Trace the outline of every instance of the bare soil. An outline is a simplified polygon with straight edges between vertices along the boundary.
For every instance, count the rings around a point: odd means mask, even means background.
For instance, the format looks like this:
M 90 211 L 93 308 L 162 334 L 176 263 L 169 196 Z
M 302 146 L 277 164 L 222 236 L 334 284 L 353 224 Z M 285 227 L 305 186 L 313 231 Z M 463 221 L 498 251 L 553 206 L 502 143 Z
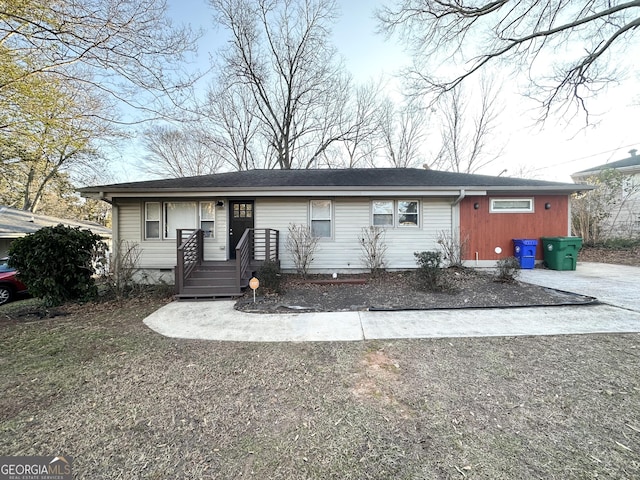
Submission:
M 494 274 L 466 268 L 450 268 L 442 270 L 441 288 L 436 291 L 430 291 L 421 286 L 414 271 L 394 272 L 385 272 L 377 276 L 363 275 L 339 275 L 336 280 L 329 275 L 312 275 L 305 279 L 297 275 L 283 275 L 282 292 L 278 294 L 267 292 L 257 296 L 254 303 L 252 291 L 247 293 L 235 304 L 238 310 L 256 313 L 289 313 L 329 311 L 440 309 L 475 308 L 579 304 L 593 302 L 592 298 L 514 281 L 505 283 L 497 281 Z
M 579 261 L 605 263 L 634 266 L 640 266 L 640 247 L 635 247 L 623 250 L 619 250 L 602 248 L 587 247 L 589 248 L 582 248 L 579 253 L 578 258 Z
M 61 307 L 55 317 L 38 318 L 17 308 L 0 310 L 5 321 L 0 327 L 0 451 L 4 455 L 72 455 L 76 478 L 125 479 L 409 479 L 535 479 L 640 478 L 640 334 L 539 337 L 429 339 L 425 340 L 304 343 L 252 343 L 193 341 L 164 338 L 146 327 L 141 319 L 166 302 L 166 298 L 141 297 L 134 300 Z

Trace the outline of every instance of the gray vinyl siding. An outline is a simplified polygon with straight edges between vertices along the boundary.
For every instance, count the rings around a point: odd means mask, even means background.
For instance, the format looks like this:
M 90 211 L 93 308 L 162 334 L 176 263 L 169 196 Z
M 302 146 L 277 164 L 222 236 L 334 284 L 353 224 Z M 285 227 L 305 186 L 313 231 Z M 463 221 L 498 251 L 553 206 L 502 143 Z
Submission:
M 363 227 L 368 228 L 371 224 L 371 198 L 329 198 L 333 203 L 332 239 L 320 239 L 311 267 L 312 271 L 321 272 L 355 270 L 364 270 L 361 249 L 358 242 Z M 451 199 L 411 198 L 420 202 L 420 225 L 416 227 L 388 227 L 385 234 L 387 269 L 404 269 L 416 267 L 413 252 L 417 251 L 438 249 L 437 239 L 441 231 L 451 232 Z M 288 198 L 286 199 L 257 199 L 256 204 L 256 228 L 274 228 L 280 231 L 280 253 L 281 265 L 284 270 L 291 270 L 295 268 L 291 256 L 286 247 L 289 223 L 309 225 L 309 198 Z
M 368 228 L 371 224 L 371 197 L 358 198 L 341 197 L 327 199 L 332 200 L 332 238 L 319 240 L 311 270 L 317 272 L 341 272 L 349 270 L 364 271 L 361 249 L 358 242 L 363 227 Z M 452 210 L 451 199 L 399 197 L 395 199 L 419 200 L 420 225 L 416 227 L 388 227 L 385 234 L 387 269 L 408 269 L 416 267 L 413 252 L 439 249 L 438 238 L 442 231 L 451 232 Z M 173 269 L 176 264 L 176 241 L 168 239 L 144 239 L 144 200 L 119 200 L 118 228 L 121 241 L 138 244 L 140 251 L 139 267 L 145 269 Z M 276 228 L 280 233 L 280 256 L 282 268 L 288 272 L 295 269 L 292 258 L 286 247 L 289 224 L 309 225 L 309 198 L 303 197 L 284 198 L 259 198 L 255 200 L 255 228 Z M 215 229 L 215 239 L 205 239 L 205 260 L 226 260 L 228 256 L 228 200 L 223 198 L 224 208 L 216 208 Z
M 177 248 L 175 239 L 144 239 L 144 200 L 122 200 L 118 202 L 119 213 L 118 218 L 119 238 L 122 243 L 137 244 L 140 251 L 139 267 L 145 269 L 172 269 L 176 266 Z M 204 255 L 206 260 L 226 260 L 227 256 L 227 214 L 226 200 L 224 208 L 216 208 L 215 225 L 215 238 L 209 238 L 205 239 Z M 206 202 L 211 199 L 201 199 Z M 190 199 L 186 201 L 198 201 Z M 170 201 L 180 201 L 174 199 Z

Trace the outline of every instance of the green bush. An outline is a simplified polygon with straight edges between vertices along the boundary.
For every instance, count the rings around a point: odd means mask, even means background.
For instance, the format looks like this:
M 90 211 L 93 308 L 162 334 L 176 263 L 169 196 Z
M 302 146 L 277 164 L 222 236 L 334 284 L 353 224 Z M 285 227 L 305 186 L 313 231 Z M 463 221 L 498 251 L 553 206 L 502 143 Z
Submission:
M 515 257 L 511 256 L 497 261 L 496 280 L 503 283 L 510 283 L 514 282 L 516 278 L 520 273 L 520 264 L 519 260 Z
M 257 276 L 260 282 L 260 287 L 269 292 L 278 293 L 282 293 L 281 280 L 281 275 L 279 263 L 267 259 L 258 269 Z
M 442 256 L 440 252 L 430 251 L 425 251 L 421 252 L 413 252 L 419 267 L 416 273 L 417 279 L 420 286 L 421 287 L 431 291 L 436 291 L 442 289 L 440 280 L 442 275 L 442 271 L 440 267 Z
M 69 300 L 88 300 L 97 296 L 97 289 L 92 276 L 94 272 L 92 264 L 95 252 L 103 245 L 99 236 L 88 230 L 68 227 L 60 224 L 54 227 L 45 227 L 34 233 L 14 241 L 9 250 L 9 264 L 19 270 L 19 277 L 27 286 L 32 295 L 43 299 L 46 306 L 57 306 Z

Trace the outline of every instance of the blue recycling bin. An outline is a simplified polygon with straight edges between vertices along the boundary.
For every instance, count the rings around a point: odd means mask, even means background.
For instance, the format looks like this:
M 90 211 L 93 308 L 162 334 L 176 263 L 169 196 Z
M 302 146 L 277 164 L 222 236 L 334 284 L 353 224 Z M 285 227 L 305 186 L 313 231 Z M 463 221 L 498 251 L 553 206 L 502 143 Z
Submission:
M 514 246 L 514 255 L 519 261 L 521 269 L 533 269 L 535 265 L 536 252 L 538 243 L 537 239 L 512 239 Z

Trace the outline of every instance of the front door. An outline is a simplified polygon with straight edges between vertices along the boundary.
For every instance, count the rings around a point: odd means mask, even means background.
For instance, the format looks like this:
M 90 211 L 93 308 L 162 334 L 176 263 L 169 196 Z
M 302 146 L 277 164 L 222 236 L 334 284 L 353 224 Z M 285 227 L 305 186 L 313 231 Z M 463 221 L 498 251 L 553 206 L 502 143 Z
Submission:
M 229 213 L 230 217 L 229 222 L 229 244 L 230 248 L 229 257 L 231 259 L 236 259 L 236 254 L 235 249 L 242 236 L 247 228 L 254 228 L 254 204 L 253 200 L 236 200 L 230 201 L 229 208 Z

